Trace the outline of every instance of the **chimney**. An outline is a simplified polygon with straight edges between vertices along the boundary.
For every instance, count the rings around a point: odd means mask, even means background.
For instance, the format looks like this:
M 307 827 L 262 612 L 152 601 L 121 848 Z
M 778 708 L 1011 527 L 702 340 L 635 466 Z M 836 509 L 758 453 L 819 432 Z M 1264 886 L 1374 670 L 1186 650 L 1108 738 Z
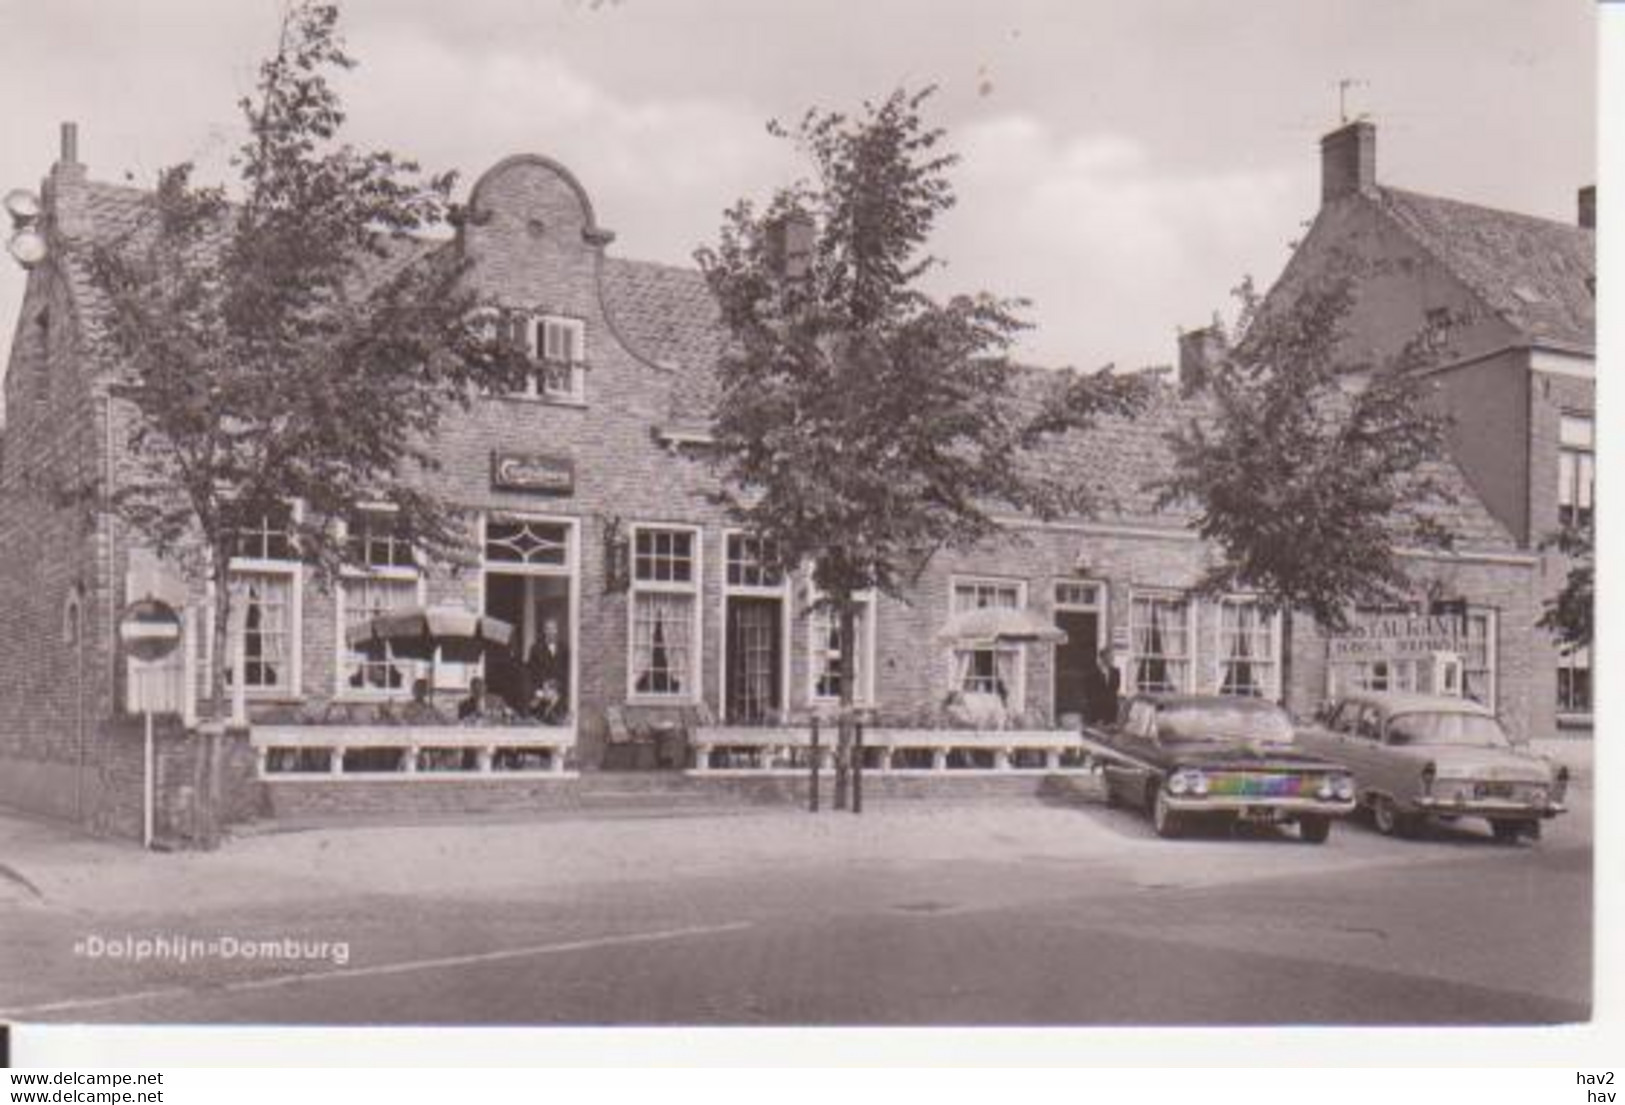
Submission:
M 1188 396 L 1203 389 L 1225 353 L 1226 343 L 1223 333 L 1215 324 L 1200 329 L 1180 333 L 1179 339 L 1178 383 L 1181 394 Z
M 1326 135 L 1321 139 L 1322 161 L 1322 200 L 1324 204 L 1352 195 L 1373 190 L 1376 182 L 1376 129 L 1374 124 L 1358 119 Z
M 51 169 L 50 178 L 51 182 L 76 183 L 84 182 L 86 176 L 85 168 L 78 160 L 78 139 L 77 124 L 71 121 L 60 124 L 60 142 L 58 159 Z
M 774 271 L 789 279 L 798 280 L 806 277 L 811 266 L 814 249 L 815 225 L 811 217 L 803 212 L 792 211 L 776 219 L 767 229 L 767 245 L 770 263 Z
M 1588 185 L 1578 190 L 1578 225 L 1582 228 L 1596 230 L 1596 185 Z

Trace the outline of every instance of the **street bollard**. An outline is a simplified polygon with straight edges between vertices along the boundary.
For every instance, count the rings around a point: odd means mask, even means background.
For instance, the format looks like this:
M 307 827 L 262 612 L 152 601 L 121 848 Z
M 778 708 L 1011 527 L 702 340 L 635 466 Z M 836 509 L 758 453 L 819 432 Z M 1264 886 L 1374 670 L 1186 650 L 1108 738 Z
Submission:
M 861 720 L 855 726 L 852 774 L 852 812 L 859 815 L 862 811 L 862 788 L 864 741 L 864 727 Z
M 819 764 L 821 756 L 819 720 L 815 717 L 811 720 L 811 731 L 809 761 L 809 812 L 815 813 L 819 811 Z

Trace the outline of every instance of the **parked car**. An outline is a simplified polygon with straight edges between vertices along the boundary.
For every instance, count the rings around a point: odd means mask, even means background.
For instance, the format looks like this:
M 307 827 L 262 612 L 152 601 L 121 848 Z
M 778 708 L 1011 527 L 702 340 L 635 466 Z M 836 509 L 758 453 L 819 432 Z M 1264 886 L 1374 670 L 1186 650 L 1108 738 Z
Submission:
M 1148 811 L 1158 836 L 1177 837 L 1193 822 L 1295 823 L 1301 840 L 1318 844 L 1327 840 L 1333 820 L 1354 811 L 1354 778 L 1340 764 L 1297 749 L 1292 721 L 1280 707 L 1258 699 L 1212 696 L 1139 695 L 1124 702 L 1116 727 L 1084 734 L 1099 739 L 1097 758 L 1102 765 L 1108 805 L 1135 805 Z
M 1492 709 L 1469 699 L 1414 694 L 1362 692 L 1349 694 L 1325 707 L 1317 723 L 1299 733 L 1303 746 L 1347 764 L 1356 775 L 1359 803 L 1371 810 L 1375 827 L 1386 835 L 1409 835 L 1427 818 L 1486 818 L 1496 838 L 1507 842 L 1539 837 L 1542 821 L 1564 812 L 1568 769 L 1514 746 Z

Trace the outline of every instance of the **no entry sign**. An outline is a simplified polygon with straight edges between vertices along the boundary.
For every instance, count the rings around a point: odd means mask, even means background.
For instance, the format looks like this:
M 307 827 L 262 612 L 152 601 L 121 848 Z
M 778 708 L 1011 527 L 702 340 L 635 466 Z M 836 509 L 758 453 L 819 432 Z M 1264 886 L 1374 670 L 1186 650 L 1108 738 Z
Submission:
M 130 604 L 123 613 L 119 625 L 119 637 L 129 656 L 142 661 L 155 661 L 163 659 L 172 653 L 180 642 L 182 630 L 180 617 L 172 606 L 156 598 L 145 598 Z

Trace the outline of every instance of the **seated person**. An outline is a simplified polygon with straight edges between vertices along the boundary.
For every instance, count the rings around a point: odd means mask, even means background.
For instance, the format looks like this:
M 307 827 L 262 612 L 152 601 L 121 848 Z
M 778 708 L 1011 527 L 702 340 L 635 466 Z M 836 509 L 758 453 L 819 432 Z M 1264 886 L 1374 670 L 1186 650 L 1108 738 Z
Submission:
M 476 676 L 470 681 L 469 695 L 458 703 L 457 714 L 458 720 L 467 723 L 476 723 L 484 721 L 506 721 L 512 717 L 512 712 L 507 703 L 498 695 L 488 692 L 483 678 Z
M 417 725 L 430 725 L 445 724 L 446 718 L 433 703 L 428 680 L 420 677 L 414 681 L 412 688 L 412 699 L 396 713 L 396 720 L 402 724 Z
M 557 680 L 549 678 L 542 681 L 536 690 L 528 712 L 530 716 L 546 724 L 561 724 L 567 716 L 567 706 L 561 686 Z

